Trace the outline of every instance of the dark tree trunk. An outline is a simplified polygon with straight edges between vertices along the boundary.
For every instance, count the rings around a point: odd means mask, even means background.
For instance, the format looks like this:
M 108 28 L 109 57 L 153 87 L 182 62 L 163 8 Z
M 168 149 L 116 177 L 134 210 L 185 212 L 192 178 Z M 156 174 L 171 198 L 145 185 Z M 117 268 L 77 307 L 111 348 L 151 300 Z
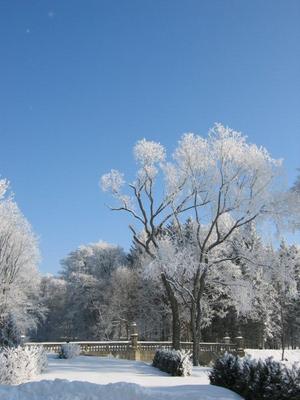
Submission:
M 179 305 L 173 290 L 170 284 L 166 278 L 165 274 L 161 274 L 162 281 L 166 291 L 169 303 L 171 307 L 172 315 L 172 343 L 173 347 L 176 351 L 180 349 L 180 344 L 181 328 L 180 324 Z
M 193 350 L 193 364 L 194 366 L 198 366 L 199 364 L 199 344 L 197 328 L 197 316 L 195 304 L 192 304 L 191 311 L 191 328 L 192 332 Z
M 281 321 L 281 343 L 282 351 L 281 358 L 282 362 L 284 360 L 285 348 L 285 329 L 284 322 L 285 322 L 283 310 L 282 304 L 280 305 L 281 307 L 280 313 Z
M 193 340 L 193 365 L 198 367 L 199 363 L 200 350 L 199 346 L 201 339 L 201 321 L 202 319 L 201 302 L 204 291 L 206 280 L 205 282 L 206 276 L 206 271 L 200 275 L 200 266 L 194 281 L 194 288 L 193 292 L 194 298 L 191 309 L 191 320 Z M 204 262 L 208 263 L 207 258 Z
M 196 366 L 200 365 L 199 359 L 200 353 L 199 345 L 201 340 L 201 314 L 200 307 L 197 307 L 196 304 L 192 304 L 191 311 L 191 329 L 192 333 L 193 349 L 193 365 Z

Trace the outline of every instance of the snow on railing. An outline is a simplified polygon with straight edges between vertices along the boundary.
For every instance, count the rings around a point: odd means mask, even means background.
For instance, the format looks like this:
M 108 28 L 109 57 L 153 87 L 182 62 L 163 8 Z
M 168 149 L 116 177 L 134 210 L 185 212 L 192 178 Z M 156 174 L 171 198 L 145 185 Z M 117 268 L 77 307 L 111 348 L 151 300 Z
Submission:
M 111 356 L 124 359 L 150 361 L 152 360 L 156 350 L 159 349 L 173 350 L 172 341 L 139 341 L 137 332 L 136 331 L 136 326 L 134 324 L 130 340 L 124 341 L 72 341 L 72 343 L 80 344 L 81 354 L 86 355 Z M 226 352 L 235 353 L 242 355 L 244 351 L 243 346 L 243 341 L 240 335 L 234 343 L 230 343 L 230 339 L 227 335 L 224 339 L 224 343 L 213 343 L 203 342 L 199 343 L 199 354 L 203 356 L 205 360 L 218 356 Z M 42 345 L 47 352 L 53 353 L 59 353 L 61 346 L 64 342 L 27 342 L 25 346 L 38 345 Z M 181 342 L 181 349 L 193 352 L 193 342 Z
M 123 359 L 150 361 L 152 361 L 156 350 L 159 349 L 171 350 L 173 347 L 171 341 L 137 341 L 137 346 L 134 348 L 131 341 L 105 341 L 107 342 L 99 341 L 72 341 L 72 342 L 80 345 L 82 355 L 112 356 Z M 217 343 L 203 343 L 199 343 L 200 354 L 202 353 L 206 358 L 210 358 L 212 356 L 220 355 L 226 352 L 237 353 L 237 347 L 235 344 Z M 39 345 L 43 346 L 46 352 L 53 353 L 59 353 L 61 346 L 64 342 L 36 342 L 34 343 L 26 343 L 27 346 L 35 345 Z M 182 350 L 188 350 L 192 352 L 193 346 L 193 342 L 181 342 L 181 346 Z

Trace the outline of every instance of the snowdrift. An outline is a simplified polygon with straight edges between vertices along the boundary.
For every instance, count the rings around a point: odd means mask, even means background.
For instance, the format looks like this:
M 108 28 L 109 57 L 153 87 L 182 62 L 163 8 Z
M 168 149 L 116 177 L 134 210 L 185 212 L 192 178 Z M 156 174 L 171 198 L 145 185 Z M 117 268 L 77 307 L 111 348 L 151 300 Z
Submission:
M 236 394 L 223 388 L 207 385 L 182 386 L 159 388 L 145 388 L 136 384 L 123 382 L 104 385 L 100 385 L 87 382 L 71 381 L 57 379 L 53 381 L 44 380 L 37 382 L 31 382 L 15 386 L 0 386 L 0 400 L 172 400 L 241 400 L 242 398 Z

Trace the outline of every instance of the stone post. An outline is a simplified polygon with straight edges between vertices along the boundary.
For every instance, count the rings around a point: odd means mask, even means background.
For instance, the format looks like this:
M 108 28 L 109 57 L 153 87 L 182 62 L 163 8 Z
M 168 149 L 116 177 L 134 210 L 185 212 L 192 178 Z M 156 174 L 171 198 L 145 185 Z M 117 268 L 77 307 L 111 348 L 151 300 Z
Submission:
M 231 343 L 231 339 L 226 331 L 224 338 L 223 336 L 224 345 L 225 344 L 227 345 Z
M 140 360 L 140 352 L 138 344 L 138 339 L 137 326 L 135 322 L 134 321 L 131 325 L 130 345 L 129 348 L 129 359 L 132 360 Z
M 237 355 L 241 357 L 243 357 L 245 356 L 244 345 L 244 340 L 243 335 L 242 337 L 240 330 L 235 338 L 235 343 L 237 346 Z

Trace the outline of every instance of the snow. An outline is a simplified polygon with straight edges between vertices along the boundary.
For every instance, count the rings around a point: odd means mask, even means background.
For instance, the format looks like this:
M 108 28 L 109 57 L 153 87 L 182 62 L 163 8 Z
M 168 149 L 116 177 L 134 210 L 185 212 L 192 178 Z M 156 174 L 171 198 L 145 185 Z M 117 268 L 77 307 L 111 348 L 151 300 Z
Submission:
M 245 349 L 245 355 L 250 355 L 252 358 L 264 360 L 269 357 L 274 357 L 272 358 L 276 361 L 281 362 L 281 360 L 282 350 L 265 349 L 261 350 L 257 349 Z M 287 366 L 288 367 L 292 367 L 293 363 L 298 363 L 298 367 L 300 367 L 300 349 L 296 350 L 285 350 L 283 364 Z
M 208 374 L 210 368 L 194 367 L 192 376 L 186 377 L 172 377 L 148 364 L 141 362 L 91 356 L 80 356 L 74 359 L 58 359 L 53 355 L 49 355 L 49 367 L 46 372 L 36 377 L 33 381 L 17 386 L 0 385 L 0 400 L 120 400 L 165 400 L 169 399 L 192 400 L 241 400 L 240 396 L 224 388 L 209 385 Z
M 237 400 L 242 398 L 232 392 L 215 386 L 178 386 L 169 387 L 166 391 L 166 388 L 157 388 L 147 389 L 135 384 L 122 382 L 105 385 L 99 385 L 87 382 L 59 380 L 50 381 L 42 380 L 43 381 L 27 383 L 19 386 L 10 387 L 8 386 L 0 388 L 0 400 L 122 400 L 178 400 Z
M 71 380 L 78 380 L 101 384 L 115 383 L 120 381 L 138 384 L 146 387 L 161 386 L 194 385 L 202 384 L 209 385 L 208 373 L 210 369 L 205 367 L 193 367 L 193 376 L 187 377 L 173 377 L 146 363 L 137 361 L 124 360 L 106 357 L 86 356 L 80 356 L 73 359 L 57 359 L 55 355 L 50 354 L 48 357 L 49 361 L 49 366 L 46 372 L 38 376 L 35 380 L 39 380 L 48 379 L 52 380 L 61 378 Z

